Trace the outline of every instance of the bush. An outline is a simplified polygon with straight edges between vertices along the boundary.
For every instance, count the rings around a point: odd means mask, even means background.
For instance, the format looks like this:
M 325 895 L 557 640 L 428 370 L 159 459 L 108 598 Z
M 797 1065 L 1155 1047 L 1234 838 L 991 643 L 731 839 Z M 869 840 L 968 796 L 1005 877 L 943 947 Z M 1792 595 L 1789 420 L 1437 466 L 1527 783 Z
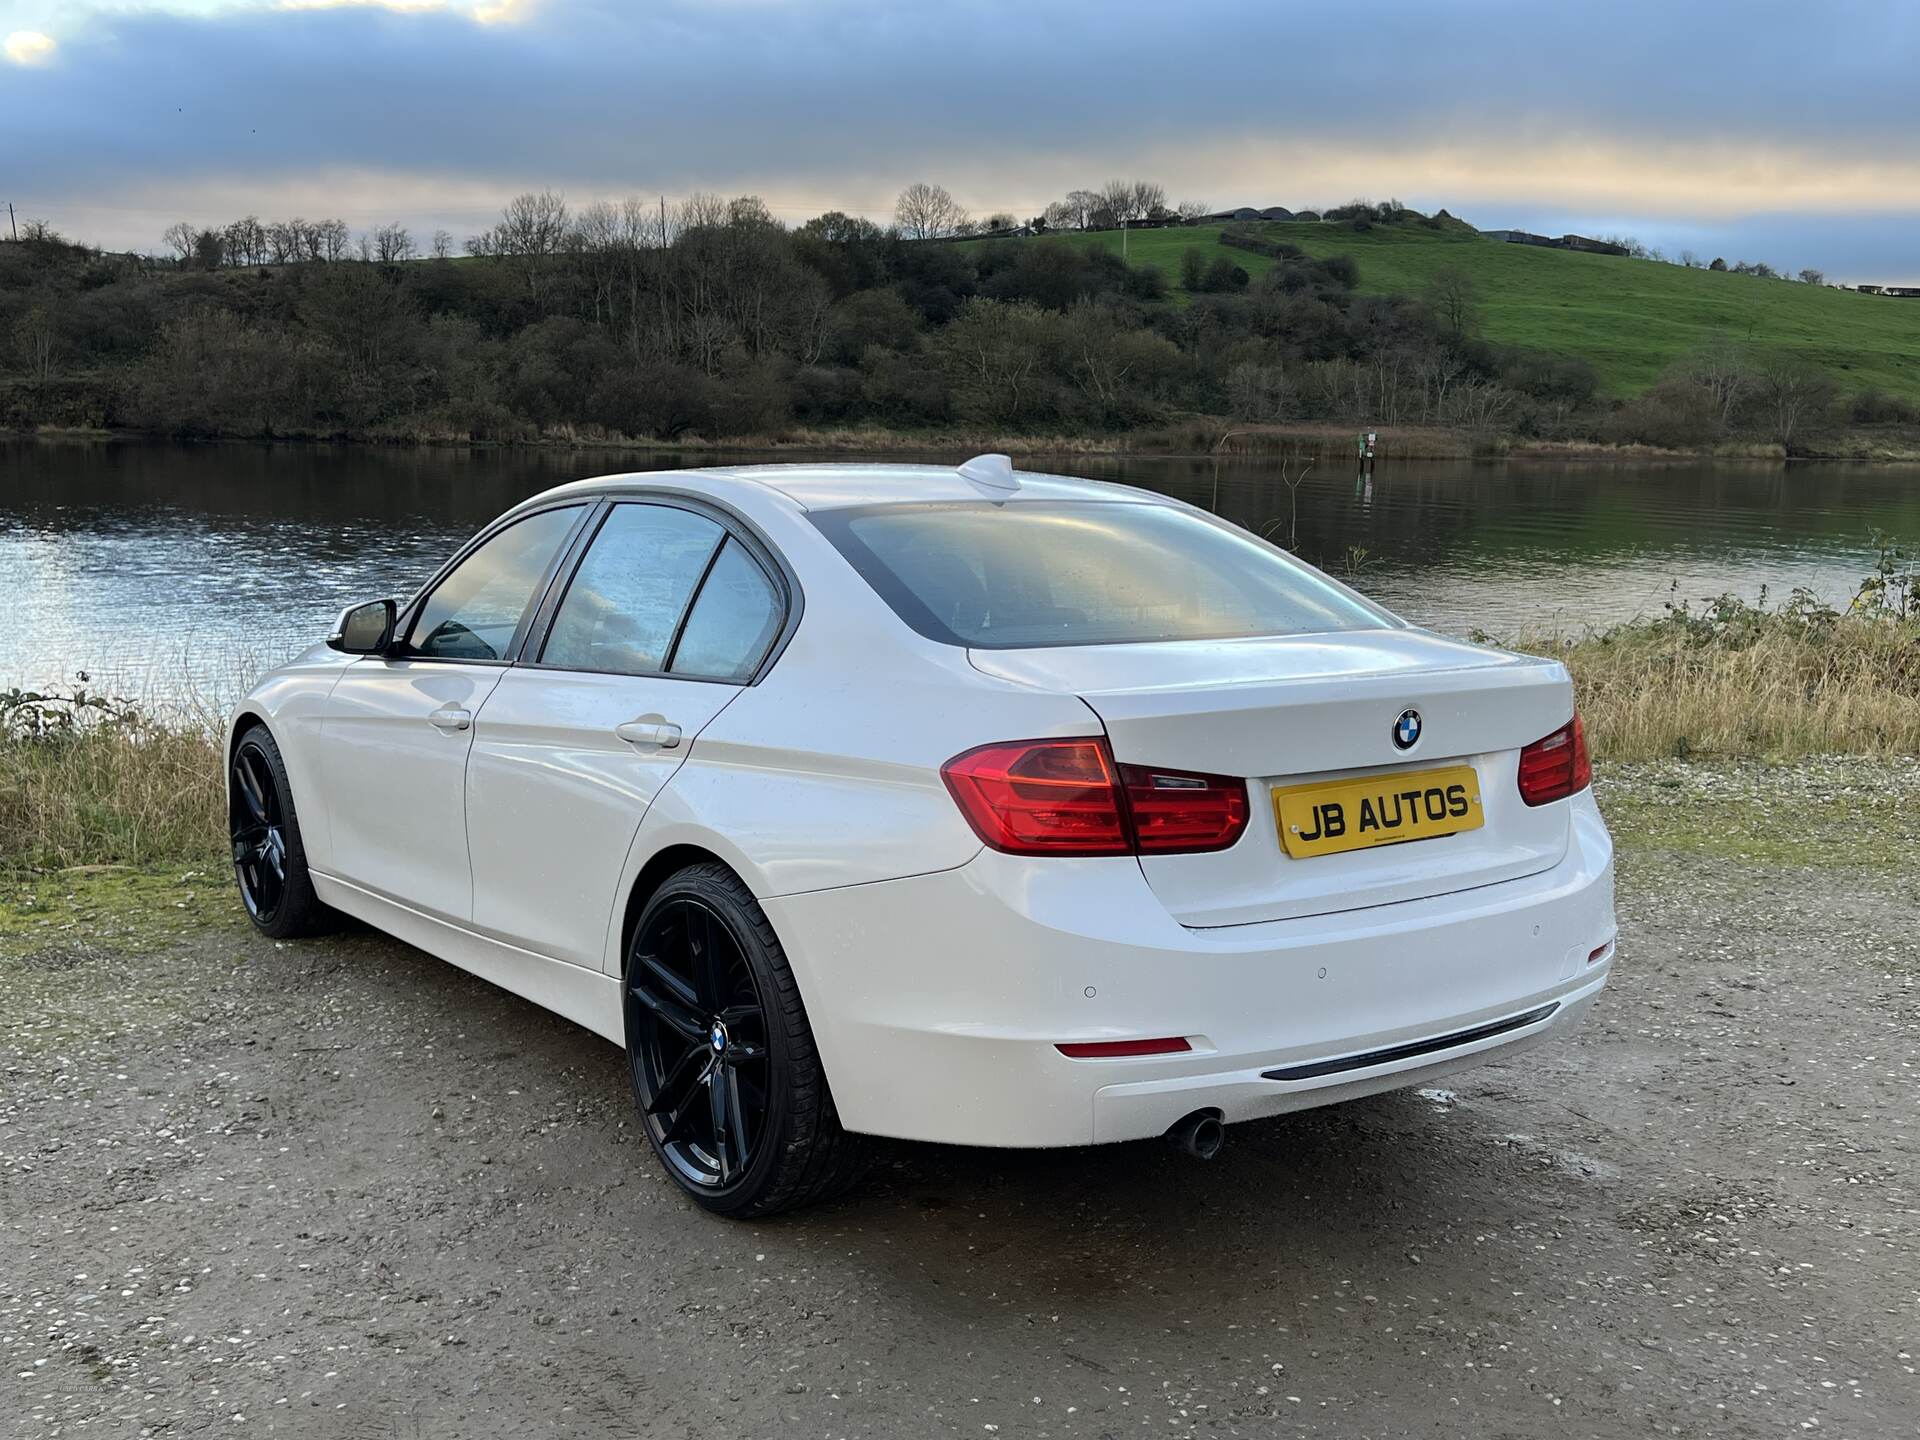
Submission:
M 801 367 L 794 375 L 791 384 L 793 414 L 800 422 L 811 424 L 841 422 L 857 417 L 862 406 L 862 386 L 860 373 L 853 368 L 829 365 Z
M 1890 424 L 1909 425 L 1920 424 L 1920 407 L 1908 400 L 1871 388 L 1854 397 L 1849 406 L 1850 417 L 1856 424 Z
M 628 435 L 673 439 L 690 432 L 713 433 L 720 389 L 711 379 L 688 367 L 663 362 L 622 368 L 602 377 L 589 400 L 588 409 L 592 420 Z
M 1510 646 L 1563 659 L 1571 671 L 1591 744 L 1600 757 L 1634 759 L 1695 755 L 1915 754 L 1920 751 L 1920 620 L 1889 605 L 1868 603 L 1840 613 L 1798 590 L 1779 607 L 1722 595 L 1696 609 L 1686 601 L 1668 605 L 1666 616 L 1577 637 L 1525 636 Z
M 1694 448 L 1719 442 L 1727 433 L 1719 407 L 1705 388 L 1682 380 L 1668 379 L 1622 405 L 1603 426 L 1608 439 L 1621 443 L 1637 443 L 1676 449 Z

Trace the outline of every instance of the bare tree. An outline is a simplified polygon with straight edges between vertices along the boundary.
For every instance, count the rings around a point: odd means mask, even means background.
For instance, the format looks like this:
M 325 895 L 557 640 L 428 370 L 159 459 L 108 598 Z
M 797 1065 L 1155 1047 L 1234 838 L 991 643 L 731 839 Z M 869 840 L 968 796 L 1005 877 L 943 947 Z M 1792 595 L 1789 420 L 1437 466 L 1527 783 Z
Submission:
M 957 234 L 969 221 L 968 213 L 943 186 L 916 181 L 901 192 L 896 203 L 895 218 L 903 234 L 912 239 L 940 238 Z
M 555 257 L 564 251 L 571 232 L 568 207 L 563 197 L 554 191 L 525 192 L 508 203 L 500 220 L 488 232 L 467 242 L 470 253 L 510 259 L 521 272 L 536 303 L 545 297 Z
M 1796 356 L 1774 356 L 1763 365 L 1757 377 L 1758 399 L 1765 408 L 1772 426 L 1773 437 L 1788 450 L 1805 425 L 1819 420 L 1834 400 L 1835 388 L 1826 374 Z
M 1458 340 L 1465 338 L 1475 326 L 1478 299 L 1476 286 L 1470 275 L 1452 266 L 1443 266 L 1433 274 L 1426 288 L 1425 298 L 1452 338 Z
M 1155 182 L 1136 180 L 1132 187 L 1131 212 L 1129 218 L 1135 220 L 1156 218 L 1166 212 L 1164 186 Z
M 1742 399 L 1751 389 L 1755 378 L 1753 365 L 1745 352 L 1736 345 L 1723 337 L 1710 342 L 1696 350 L 1681 363 L 1684 377 L 1706 390 L 1712 399 L 1722 425 L 1730 426 L 1735 412 Z
M 174 253 L 174 258 L 182 264 L 193 257 L 198 231 L 187 221 L 179 221 L 168 227 L 163 235 L 163 240 Z
M 44 300 L 32 304 L 15 324 L 15 338 L 20 357 L 30 378 L 36 382 L 44 384 L 54 376 L 59 337 L 58 326 L 50 301 Z
M 1195 200 L 1187 200 L 1177 203 L 1176 212 L 1187 223 L 1196 223 L 1211 212 L 1207 202 Z
M 407 228 L 396 222 L 379 227 L 373 235 L 374 257 L 383 264 L 396 264 L 416 258 L 418 251 L 416 244 Z
M 1108 224 L 1118 225 L 1134 218 L 1135 187 L 1132 181 L 1114 180 L 1103 186 L 1099 196 L 1101 208 L 1109 218 Z
M 1816 268 L 1809 267 L 1799 270 L 1797 278 L 1803 283 L 1815 286 L 1819 286 L 1825 284 L 1825 277 L 1823 272 Z
M 1701 262 L 1696 252 L 1691 249 L 1683 249 L 1678 256 L 1678 263 L 1685 268 L 1691 269 L 1700 268 Z
M 304 239 L 307 223 L 302 219 L 296 218 L 288 221 L 270 222 L 266 228 L 268 248 L 271 262 L 277 264 L 296 263 L 306 258 Z
M 264 263 L 269 253 L 266 230 L 256 216 L 248 215 L 227 225 L 222 235 L 224 260 L 227 264 L 239 266 Z
M 349 229 L 343 219 L 334 218 L 317 222 L 313 227 L 309 242 L 311 252 L 314 258 L 330 262 L 337 262 L 345 258 L 349 248 L 351 238 Z
M 443 228 L 434 230 L 431 245 L 431 253 L 434 259 L 445 260 L 452 257 L 454 246 L 453 235 Z
M 1053 228 L 1084 230 L 1090 227 L 1096 212 L 1101 206 L 1101 197 L 1090 190 L 1074 189 L 1063 199 L 1048 205 L 1046 213 L 1047 224 Z

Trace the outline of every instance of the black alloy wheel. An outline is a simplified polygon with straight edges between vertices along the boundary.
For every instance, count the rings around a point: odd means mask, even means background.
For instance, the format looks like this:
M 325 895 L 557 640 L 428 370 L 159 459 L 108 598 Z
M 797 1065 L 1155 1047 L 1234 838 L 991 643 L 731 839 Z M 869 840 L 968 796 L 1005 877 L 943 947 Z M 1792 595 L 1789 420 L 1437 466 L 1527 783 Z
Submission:
M 652 909 L 636 941 L 627 992 L 629 1034 L 641 1038 L 633 1054 L 636 1079 L 646 1097 L 646 1120 L 663 1157 L 688 1184 L 724 1190 L 745 1174 L 769 1124 L 768 1048 L 765 1012 L 740 946 L 724 920 L 702 899 L 684 895 Z
M 866 1166 L 866 1146 L 840 1126 L 803 1004 L 779 939 L 751 892 L 729 868 L 711 861 L 688 867 L 669 878 L 646 902 L 628 945 L 623 990 L 625 1032 L 631 1079 L 649 1141 L 675 1183 L 705 1209 L 734 1218 L 763 1216 L 823 1199 L 852 1183 Z
M 257 923 L 270 924 L 286 897 L 288 849 L 285 822 L 273 778 L 260 747 L 243 745 L 235 749 L 230 780 L 230 817 L 233 859 L 240 890 L 248 912 Z
M 228 780 L 230 844 L 236 878 L 248 916 L 257 929 L 277 939 L 314 933 L 327 927 L 333 914 L 317 897 L 312 887 L 287 774 L 277 745 L 264 725 L 247 729 L 233 749 Z

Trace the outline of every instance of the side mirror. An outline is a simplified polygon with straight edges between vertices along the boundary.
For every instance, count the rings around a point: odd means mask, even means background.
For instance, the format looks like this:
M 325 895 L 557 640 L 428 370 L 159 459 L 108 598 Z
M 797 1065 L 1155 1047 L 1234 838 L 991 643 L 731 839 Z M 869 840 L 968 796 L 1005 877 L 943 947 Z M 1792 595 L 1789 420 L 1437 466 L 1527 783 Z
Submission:
M 396 619 L 396 602 L 389 598 L 349 607 L 342 611 L 331 634 L 327 637 L 326 644 L 337 651 L 354 655 L 384 654 L 391 646 Z

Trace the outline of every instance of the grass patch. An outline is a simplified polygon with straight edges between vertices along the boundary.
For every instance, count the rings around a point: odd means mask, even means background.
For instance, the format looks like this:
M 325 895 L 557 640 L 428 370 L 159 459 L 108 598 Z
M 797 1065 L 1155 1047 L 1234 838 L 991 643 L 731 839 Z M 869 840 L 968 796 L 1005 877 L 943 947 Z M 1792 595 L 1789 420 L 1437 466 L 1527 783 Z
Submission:
M 57 696 L 15 691 L 0 694 L 0 872 L 90 865 L 225 864 L 224 773 L 219 742 L 207 728 L 156 721 L 131 703 L 81 691 Z
M 1669 762 L 1603 764 L 1597 773 L 1597 794 L 1622 852 L 1829 869 L 1867 869 L 1890 874 L 1920 871 L 1920 764 L 1910 759 L 1827 757 L 1786 762 Z
M 1841 754 L 1879 756 L 1920 754 L 1920 616 L 1860 609 L 1841 615 L 1801 595 L 1776 610 L 1725 596 L 1698 613 L 1682 602 L 1658 620 L 1628 624 L 1579 637 L 1522 637 L 1507 648 L 1561 658 L 1570 669 L 1592 749 L 1598 758 L 1626 760 L 1703 756 L 1776 758 Z
M 1491 341 L 1546 349 L 1583 358 L 1594 366 L 1608 395 L 1627 396 L 1649 387 L 1674 360 L 1721 336 L 1761 351 L 1794 353 L 1824 370 L 1849 394 L 1872 387 L 1920 399 L 1920 303 L 1648 261 L 1502 243 L 1477 235 L 1380 224 L 1362 233 L 1334 223 L 1263 224 L 1256 233 L 1296 246 L 1315 259 L 1345 253 L 1357 262 L 1362 293 L 1419 294 L 1441 268 L 1452 267 L 1474 282 L 1483 333 Z M 1274 263 L 1265 256 L 1217 246 L 1221 226 L 1132 231 L 1125 237 L 1128 261 L 1161 268 L 1178 298 L 1180 256 L 1191 246 L 1227 254 L 1252 276 Z M 1120 250 L 1118 232 L 1060 235 L 1063 243 Z

